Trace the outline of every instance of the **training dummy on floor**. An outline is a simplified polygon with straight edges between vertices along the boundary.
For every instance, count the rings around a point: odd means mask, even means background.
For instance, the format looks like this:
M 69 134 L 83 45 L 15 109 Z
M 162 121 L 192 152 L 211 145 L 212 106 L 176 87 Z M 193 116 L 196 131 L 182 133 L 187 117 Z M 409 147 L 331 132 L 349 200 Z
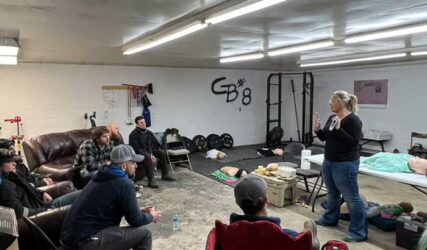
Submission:
M 387 172 L 400 173 L 414 173 L 427 176 L 427 160 L 412 155 L 401 153 L 394 153 L 380 152 L 369 157 L 362 159 L 361 164 L 366 165 L 369 169 Z

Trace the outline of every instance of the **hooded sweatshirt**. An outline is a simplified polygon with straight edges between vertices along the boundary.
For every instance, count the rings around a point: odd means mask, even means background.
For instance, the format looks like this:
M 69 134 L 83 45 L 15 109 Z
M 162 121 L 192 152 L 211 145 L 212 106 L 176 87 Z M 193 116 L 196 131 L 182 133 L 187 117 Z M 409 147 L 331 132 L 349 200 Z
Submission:
M 61 239 L 67 246 L 74 247 L 79 245 L 79 243 L 101 230 L 111 226 L 119 226 L 122 217 L 124 216 L 130 226 L 135 227 L 151 223 L 153 219 L 152 215 L 143 213 L 139 208 L 133 183 L 126 173 L 117 166 L 111 165 L 98 172 L 90 182 L 86 186 L 73 204 L 63 223 L 61 234 Z

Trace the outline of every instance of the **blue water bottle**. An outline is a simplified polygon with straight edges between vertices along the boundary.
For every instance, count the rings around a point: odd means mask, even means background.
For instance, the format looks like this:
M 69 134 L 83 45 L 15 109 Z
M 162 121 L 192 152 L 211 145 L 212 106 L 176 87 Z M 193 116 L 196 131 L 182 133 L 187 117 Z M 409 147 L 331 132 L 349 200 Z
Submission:
M 174 231 L 179 230 L 180 226 L 179 218 L 177 214 L 174 214 L 172 221 L 173 225 L 173 229 Z

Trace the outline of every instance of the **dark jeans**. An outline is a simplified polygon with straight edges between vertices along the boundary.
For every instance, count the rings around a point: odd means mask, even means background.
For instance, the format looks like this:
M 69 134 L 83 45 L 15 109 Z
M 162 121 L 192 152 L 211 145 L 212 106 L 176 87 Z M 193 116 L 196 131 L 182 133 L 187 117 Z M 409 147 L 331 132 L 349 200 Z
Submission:
M 158 168 L 161 172 L 163 177 L 164 176 L 168 173 L 166 152 L 161 149 L 157 149 L 153 151 L 153 155 L 157 158 L 157 170 Z M 138 163 L 139 168 L 141 165 L 145 169 L 148 179 L 153 179 L 154 177 L 154 164 L 152 163 L 150 154 L 146 153 L 142 155 L 146 156 L 145 157 L 144 162 Z
M 52 200 L 49 205 L 50 208 L 57 208 L 68 205 L 71 205 L 74 201 L 79 195 L 81 191 L 82 190 L 76 190 L 78 191 L 74 191 L 61 196 L 57 198 Z
M 356 239 L 366 239 L 368 234 L 367 220 L 364 205 L 362 199 L 360 198 L 357 178 L 359 167 L 359 160 L 342 162 L 331 162 L 324 159 L 323 166 L 323 178 L 328 191 L 328 198 L 326 211 L 320 219 L 321 222 L 328 224 L 337 224 L 339 220 L 341 200 L 341 193 L 344 199 L 347 203 L 351 219 L 349 227 L 349 236 L 350 236 Z
M 132 227 L 126 227 L 112 226 L 102 230 L 95 234 L 90 237 L 77 248 L 64 247 L 65 249 L 94 250 L 102 249 L 103 250 L 127 250 L 131 249 L 136 250 L 152 250 L 152 235 L 150 230 L 146 226 Z

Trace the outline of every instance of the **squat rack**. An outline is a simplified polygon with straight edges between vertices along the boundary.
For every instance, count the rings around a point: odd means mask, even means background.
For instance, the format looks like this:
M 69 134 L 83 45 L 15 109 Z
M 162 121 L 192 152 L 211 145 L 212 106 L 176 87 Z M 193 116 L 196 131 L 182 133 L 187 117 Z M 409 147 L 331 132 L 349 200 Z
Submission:
M 278 127 L 281 127 L 281 107 L 283 102 L 282 99 L 282 76 L 303 76 L 302 104 L 302 139 L 301 139 L 298 122 L 298 117 L 296 112 L 296 117 L 298 133 L 298 141 L 306 145 L 310 145 L 313 140 L 312 130 L 313 114 L 314 84 L 314 77 L 312 72 L 307 72 L 302 72 L 282 73 L 284 72 L 272 73 L 270 74 L 267 80 L 267 115 L 266 138 L 266 142 L 268 139 L 268 133 L 270 132 L 271 124 L 276 122 Z M 271 103 L 271 89 L 273 86 L 277 86 L 278 96 L 277 102 Z M 278 106 L 277 110 L 278 112 L 277 119 L 272 119 L 271 116 L 271 110 L 270 110 L 272 106 Z M 307 101 L 309 106 L 308 119 L 307 118 Z M 307 119 L 309 123 L 307 131 L 306 132 L 306 127 Z M 295 92 L 293 82 L 292 80 L 292 91 Z M 294 98 L 294 104 L 296 109 L 295 95 L 293 92 Z M 272 81 L 274 78 L 278 79 L 274 82 Z

